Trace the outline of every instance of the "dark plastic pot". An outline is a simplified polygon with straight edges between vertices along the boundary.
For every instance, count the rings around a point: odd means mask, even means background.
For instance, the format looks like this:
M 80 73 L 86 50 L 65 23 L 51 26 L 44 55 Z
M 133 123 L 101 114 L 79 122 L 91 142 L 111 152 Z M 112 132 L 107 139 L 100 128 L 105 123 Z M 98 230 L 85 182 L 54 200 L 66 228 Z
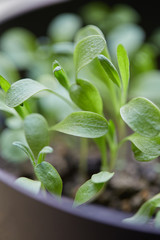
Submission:
M 104 239 L 115 240 L 119 239 L 128 240 L 160 240 L 160 230 L 153 229 L 152 227 L 147 225 L 143 226 L 133 225 L 127 225 L 121 221 L 128 216 L 127 214 L 111 209 L 91 204 L 80 207 L 76 209 L 72 208 L 72 200 L 64 198 L 61 203 L 57 202 L 52 196 L 33 195 L 18 186 L 15 185 L 13 177 L 0 169 L 0 239 L 5 240 L 42 240 L 46 239 L 63 240 L 90 240 Z M 43 34 L 48 23 L 53 17 L 61 12 L 70 11 L 70 12 L 77 8 L 82 3 L 76 2 L 69 2 L 59 3 L 55 5 L 53 1 L 44 0 L 42 5 L 35 5 L 27 9 L 24 5 L 20 11 L 13 14 L 8 16 L 1 20 L 1 31 L 13 26 L 23 26 L 32 30 L 38 35 Z M 53 5 L 51 7 L 51 1 Z M 20 15 L 25 13 L 25 15 Z

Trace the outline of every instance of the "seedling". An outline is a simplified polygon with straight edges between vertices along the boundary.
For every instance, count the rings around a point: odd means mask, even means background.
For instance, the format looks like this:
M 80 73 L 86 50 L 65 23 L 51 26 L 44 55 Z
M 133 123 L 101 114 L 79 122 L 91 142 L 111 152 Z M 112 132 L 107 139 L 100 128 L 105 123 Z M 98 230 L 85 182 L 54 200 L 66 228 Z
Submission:
M 54 76 L 69 94 L 70 99 L 65 98 L 52 89 L 38 82 L 31 79 L 23 79 L 10 85 L 7 80 L 2 77 L 0 79 L 1 86 L 4 92 L 4 98 L 2 98 L 0 108 L 22 119 L 24 123 L 24 131 L 26 140 L 26 144 L 19 142 L 13 143 L 25 152 L 31 161 L 38 183 L 34 184 L 33 188 L 40 189 L 40 186 L 51 193 L 60 197 L 62 193 L 62 180 L 56 169 L 45 160 L 45 155 L 53 151 L 48 145 L 50 144 L 50 132 L 56 131 L 83 138 L 92 138 L 100 150 L 102 159 L 100 172 L 94 175 L 81 186 L 78 190 L 75 197 L 74 206 L 78 206 L 95 198 L 103 191 L 109 179 L 113 177 L 119 155 L 118 154 L 121 147 L 126 141 L 131 141 L 133 150 L 135 157 L 138 161 L 148 161 L 157 157 L 160 155 L 160 139 L 159 135 L 160 127 L 160 113 L 159 108 L 150 101 L 145 98 L 134 98 L 127 104 L 129 78 L 130 74 L 129 65 L 129 61 L 126 50 L 122 44 L 117 45 L 117 68 L 113 63 L 110 56 L 103 33 L 96 26 L 87 26 L 79 31 L 76 37 L 74 56 L 75 82 L 71 84 L 68 76 L 58 61 L 54 61 L 52 66 Z M 41 92 L 48 94 L 54 94 L 71 106 L 73 112 L 60 122 L 49 127 L 47 121 L 41 114 L 33 113 L 28 101 L 32 97 L 46 97 Z M 125 121 L 134 132 L 131 136 L 127 136 L 125 129 Z M 26 181 L 26 186 L 33 183 L 23 178 L 18 180 L 20 184 Z

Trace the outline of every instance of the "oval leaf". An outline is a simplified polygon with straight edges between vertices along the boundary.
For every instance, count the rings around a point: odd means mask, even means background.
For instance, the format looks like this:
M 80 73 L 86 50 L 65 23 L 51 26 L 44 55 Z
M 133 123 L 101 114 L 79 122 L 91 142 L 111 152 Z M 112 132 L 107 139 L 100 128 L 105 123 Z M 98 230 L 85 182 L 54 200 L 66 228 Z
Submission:
M 97 113 L 102 114 L 102 112 L 103 106 L 101 97 L 98 91 L 94 85 L 87 81 L 81 79 L 77 79 L 75 84 L 72 85 L 69 90 L 70 96 L 73 101 L 77 106 L 83 110 Z
M 45 160 L 46 153 L 47 154 L 52 153 L 53 152 L 53 148 L 49 146 L 45 146 L 39 153 L 37 162 L 40 163 Z
M 132 224 L 144 224 L 148 222 L 151 218 L 155 212 L 156 208 L 159 208 L 160 206 L 160 194 L 158 194 L 156 195 L 152 198 L 147 201 L 142 205 L 138 211 L 133 217 L 125 219 L 124 222 Z
M 40 190 L 41 186 L 41 182 L 29 179 L 25 177 L 21 177 L 17 179 L 16 178 L 15 184 L 20 186 L 21 187 L 25 188 L 25 189 L 34 194 L 38 194 Z
M 78 190 L 75 197 L 74 203 L 74 207 L 76 207 L 85 203 L 89 201 L 94 199 L 98 194 L 100 192 L 104 185 L 104 183 L 94 184 L 96 183 L 94 183 L 90 180 L 89 180 L 85 182 Z
M 80 29 L 76 35 L 75 40 L 77 42 L 81 41 L 83 38 L 93 35 L 99 35 L 104 38 L 104 36 L 101 30 L 96 26 L 92 25 L 87 25 L 89 26 L 86 26 Z
M 29 147 L 22 143 L 23 142 L 16 141 L 12 143 L 14 144 L 13 145 L 22 150 L 27 156 L 31 161 L 31 162 L 33 165 L 34 167 L 35 163 L 35 162 L 33 154 L 29 148 Z
M 131 135 L 128 137 L 128 141 L 129 140 L 142 152 L 150 156 L 159 156 L 160 154 L 160 136 L 150 137 L 150 138 L 142 136 L 137 133 L 135 133 Z
M 16 113 L 15 109 L 11 108 L 6 105 L 5 100 L 4 94 L 1 90 L 0 93 L 0 110 L 3 111 L 4 111 L 17 116 L 17 111 Z
M 47 146 L 49 142 L 49 136 L 48 125 L 44 117 L 39 114 L 31 114 L 27 116 L 24 121 L 24 129 L 27 142 L 33 153 L 36 159 L 43 147 Z
M 131 129 L 140 134 L 147 137 L 153 137 L 159 134 L 160 130 L 160 111 L 156 105 L 155 105 L 150 101 L 144 98 L 134 98 L 127 104 L 123 106 L 120 110 L 120 112 L 121 116 Z
M 113 177 L 114 173 L 111 173 L 106 171 L 102 171 L 96 174 L 92 175 L 91 180 L 92 182 L 96 184 L 100 183 L 104 183 L 111 179 Z
M 107 74 L 111 81 L 112 81 L 119 87 L 121 87 L 121 83 L 118 72 L 117 71 L 115 67 L 110 60 L 103 55 L 99 55 L 98 58 L 103 68 Z
M 51 193 L 57 195 L 57 196 L 61 196 L 62 190 L 62 180 L 58 172 L 57 171 L 50 163 L 46 162 L 43 162 L 39 164 L 35 167 L 35 172 L 38 179 L 43 185 L 47 191 L 48 190 Z
M 82 112 L 74 112 L 67 116 L 64 120 L 52 127 L 51 126 L 51 130 L 53 130 L 68 134 L 81 137 L 92 138 L 97 138 L 102 136 L 106 134 L 108 130 L 108 124 L 105 118 L 98 114 L 90 112 L 86 112 L 80 111 Z
M 6 95 L 6 104 L 10 107 L 15 107 L 21 104 L 32 96 L 41 91 L 48 90 L 48 88 L 39 83 L 38 82 L 31 79 L 22 79 L 12 84 Z
M 102 36 L 98 36 L 94 35 L 93 36 L 89 36 L 85 38 L 84 38 L 80 41 L 77 44 L 74 51 L 74 60 L 77 74 L 84 66 L 85 66 L 91 62 L 94 59 L 102 52 L 106 45 L 106 43 L 103 37 Z
M 158 155 L 153 156 L 148 154 L 146 154 L 138 149 L 132 142 L 132 150 L 134 154 L 135 159 L 138 161 L 140 161 L 145 162 L 150 161 L 158 157 Z

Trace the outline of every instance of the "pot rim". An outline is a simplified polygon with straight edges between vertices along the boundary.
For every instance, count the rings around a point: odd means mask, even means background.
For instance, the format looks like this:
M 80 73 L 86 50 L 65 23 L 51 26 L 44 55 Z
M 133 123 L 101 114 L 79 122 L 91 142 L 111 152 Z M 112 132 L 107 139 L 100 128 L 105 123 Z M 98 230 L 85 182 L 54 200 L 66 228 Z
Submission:
M 113 209 L 108 208 L 100 205 L 89 203 L 91 204 L 85 204 L 77 208 L 72 208 L 73 200 L 71 199 L 66 197 L 62 197 L 62 198 L 61 202 L 60 202 L 52 196 L 50 194 L 46 194 L 45 196 L 42 194 L 38 194 L 36 195 L 16 184 L 14 182 L 16 178 L 9 173 L 5 171 L 0 169 L 0 181 L 8 187 L 11 188 L 19 194 L 36 201 L 40 202 L 41 204 L 49 206 L 49 207 L 58 209 L 59 211 L 69 213 L 67 214 L 73 215 L 80 218 L 85 218 L 85 219 L 99 223 L 110 226 L 113 226 L 117 228 L 122 228 L 128 230 L 139 232 L 142 232 L 150 234 L 160 235 L 160 230 L 151 227 L 147 224 L 143 225 L 133 224 L 128 224 L 124 222 L 122 222 L 122 220 L 130 216 L 131 214 L 126 213 Z
M 6 0 L 0 4 L 1 5 L 0 10 L 0 24 L 6 21 L 10 20 L 15 17 L 17 17 L 25 13 L 38 9 L 49 6 L 50 5 L 61 3 L 62 2 L 66 2 L 70 0 L 34 0 L 28 0 L 23 2 L 23 5 L 21 1 L 22 0 L 16 0 L 8 1 Z
M 78 217 L 88 219 L 88 220 L 101 223 L 105 225 L 126 229 L 137 232 L 143 232 L 151 234 L 160 235 L 160 229 L 152 228 L 148 224 L 142 225 L 135 224 L 133 225 L 122 222 L 122 220 L 132 215 L 117 210 L 94 204 L 86 204 L 81 206 L 77 208 L 72 207 L 73 200 L 66 197 L 62 197 L 61 203 L 59 202 L 52 196 L 47 194 L 45 198 L 42 194 L 35 195 L 18 185 L 14 184 L 15 179 L 16 178 L 9 173 L 1 169 L 0 170 L 0 182 L 1 182 L 8 187 L 14 190 L 19 194 L 31 199 L 38 201 L 43 204 L 67 213 Z M 29 0 L 24 2 L 27 4 L 20 4 L 20 7 L 13 10 L 13 6 L 11 4 L 9 8 L 10 9 L 4 8 L 4 12 L 3 15 L 1 14 L 2 8 L 0 10 L 0 24 L 12 19 L 15 17 L 21 16 L 22 14 L 30 12 L 50 5 L 57 4 L 65 2 L 71 2 L 71 0 L 39 0 L 35 1 Z M 15 0 L 17 3 L 22 0 Z M 4 14 L 9 12 L 9 15 Z

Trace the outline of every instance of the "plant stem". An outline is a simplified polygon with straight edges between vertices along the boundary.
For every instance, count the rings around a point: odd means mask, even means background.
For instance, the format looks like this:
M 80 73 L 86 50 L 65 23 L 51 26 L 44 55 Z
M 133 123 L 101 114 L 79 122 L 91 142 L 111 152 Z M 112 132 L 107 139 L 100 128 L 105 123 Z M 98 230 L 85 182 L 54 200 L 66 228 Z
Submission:
M 101 155 L 101 170 L 103 171 L 107 171 L 109 170 L 108 163 L 107 155 L 106 142 L 105 136 L 101 137 L 96 139 L 94 139 L 100 151 Z

